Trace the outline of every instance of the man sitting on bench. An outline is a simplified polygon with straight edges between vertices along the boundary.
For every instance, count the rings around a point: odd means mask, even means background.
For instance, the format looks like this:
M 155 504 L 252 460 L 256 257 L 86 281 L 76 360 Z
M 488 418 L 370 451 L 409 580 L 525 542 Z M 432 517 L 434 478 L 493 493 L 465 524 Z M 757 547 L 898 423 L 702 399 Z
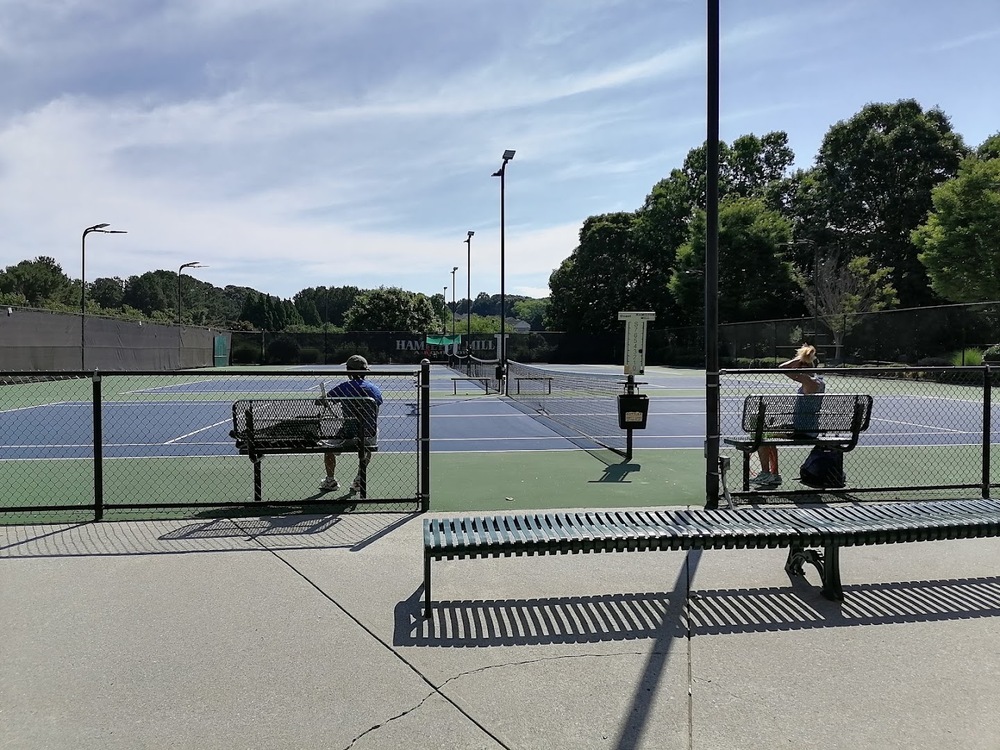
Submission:
M 362 425 L 365 443 L 374 443 L 377 433 L 378 408 L 383 402 L 383 396 L 378 386 L 365 380 L 365 374 L 369 369 L 367 360 L 362 355 L 353 355 L 347 359 L 346 370 L 359 374 L 350 374 L 349 379 L 329 390 L 327 396 L 334 398 L 369 398 L 374 400 L 374 409 L 369 401 L 356 403 L 344 402 L 344 416 L 346 425 Z M 322 492 L 335 491 L 340 488 L 340 482 L 335 478 L 337 457 L 343 451 L 332 450 L 324 453 L 324 461 L 326 476 L 319 488 Z M 370 460 L 372 451 L 365 445 L 359 451 L 359 473 L 350 487 L 353 492 L 361 491 L 361 472 Z M 343 439 L 359 439 L 359 434 L 336 436 Z
M 777 447 L 770 445 L 762 445 L 758 450 L 761 467 L 760 473 L 749 481 L 754 487 L 772 489 L 778 487 L 782 482 L 778 467 Z M 825 384 L 821 375 L 808 373 L 788 372 L 788 377 L 800 383 L 797 393 L 801 396 L 825 393 Z M 779 365 L 781 369 L 815 368 L 818 364 L 816 349 L 813 345 L 805 344 L 798 349 L 794 358 Z M 795 413 L 793 417 L 793 428 L 795 432 L 804 435 L 809 434 L 809 426 L 815 427 L 815 414 L 810 415 L 804 411 L 800 411 L 800 406 L 815 401 L 812 399 L 799 399 L 796 403 Z

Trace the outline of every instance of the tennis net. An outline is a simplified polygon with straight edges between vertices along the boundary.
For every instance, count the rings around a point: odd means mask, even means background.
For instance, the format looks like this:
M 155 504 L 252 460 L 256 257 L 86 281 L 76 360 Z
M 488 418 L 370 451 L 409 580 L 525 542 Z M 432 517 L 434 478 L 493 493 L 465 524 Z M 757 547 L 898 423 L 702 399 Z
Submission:
M 527 365 L 508 360 L 507 373 L 507 395 L 513 400 L 533 411 L 582 435 L 600 445 L 624 456 L 627 452 L 627 432 L 619 427 L 617 396 L 623 393 L 622 376 L 569 372 Z
M 466 363 L 467 367 L 467 374 L 472 377 L 493 379 L 493 388 L 499 393 L 499 383 L 496 379 L 497 369 L 500 360 L 482 360 L 470 354 Z

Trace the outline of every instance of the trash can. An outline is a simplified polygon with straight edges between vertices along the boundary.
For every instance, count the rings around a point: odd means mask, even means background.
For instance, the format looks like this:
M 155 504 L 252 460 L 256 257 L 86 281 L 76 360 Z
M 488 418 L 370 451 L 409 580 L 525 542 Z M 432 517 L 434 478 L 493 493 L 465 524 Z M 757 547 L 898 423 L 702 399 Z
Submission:
M 644 394 L 622 394 L 618 397 L 618 405 L 619 427 L 623 429 L 645 429 L 647 425 L 648 411 L 648 396 Z

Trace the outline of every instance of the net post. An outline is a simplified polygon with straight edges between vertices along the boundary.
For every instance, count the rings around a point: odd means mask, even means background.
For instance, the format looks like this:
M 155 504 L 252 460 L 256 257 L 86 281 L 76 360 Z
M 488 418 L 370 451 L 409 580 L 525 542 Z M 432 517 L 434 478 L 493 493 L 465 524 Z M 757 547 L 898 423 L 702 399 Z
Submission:
M 102 414 L 102 399 L 101 376 L 95 368 L 92 377 L 93 442 L 94 471 L 94 507 L 95 521 L 102 520 L 104 513 L 103 480 L 103 437 Z
M 420 421 L 419 441 L 420 461 L 420 485 L 419 490 L 421 510 L 426 513 L 429 509 L 430 493 L 430 361 L 425 358 L 420 361 L 419 387 Z

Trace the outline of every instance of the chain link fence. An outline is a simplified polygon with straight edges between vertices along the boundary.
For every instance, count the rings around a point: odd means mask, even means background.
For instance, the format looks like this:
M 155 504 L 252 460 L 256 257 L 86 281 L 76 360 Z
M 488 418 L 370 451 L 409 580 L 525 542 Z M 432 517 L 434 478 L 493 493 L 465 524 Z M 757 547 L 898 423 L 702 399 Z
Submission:
M 233 435 L 236 403 L 248 399 L 261 403 L 295 400 L 312 405 L 321 393 L 346 379 L 346 371 L 196 371 L 166 375 L 153 372 L 110 373 L 4 372 L 0 413 L 0 523 L 68 522 L 105 518 L 120 519 L 156 515 L 217 515 L 243 511 L 259 515 L 263 506 L 309 511 L 331 506 L 388 511 L 426 509 L 429 499 L 429 369 L 372 370 L 367 378 L 380 387 L 384 400 L 378 414 L 377 446 L 368 465 L 365 497 L 349 488 L 358 469 L 359 453 L 348 451 L 337 458 L 343 489 L 326 493 L 318 488 L 325 476 L 323 445 L 306 446 L 310 452 L 263 455 L 260 464 L 260 502 L 255 502 L 254 468 L 248 456 L 239 452 Z
M 778 448 L 781 485 L 773 489 L 742 491 L 741 470 L 744 454 L 722 445 L 722 453 L 732 458 L 727 485 L 736 499 L 748 502 L 821 495 L 825 498 L 856 499 L 895 499 L 902 493 L 912 499 L 919 490 L 921 497 L 989 497 L 990 488 L 998 486 L 997 416 L 992 401 L 992 387 L 1000 378 L 1000 372 L 987 367 L 902 367 L 894 368 L 824 368 L 811 372 L 823 374 L 827 393 L 871 395 L 873 402 L 869 427 L 861 435 L 856 447 L 843 455 L 848 485 L 842 489 L 817 491 L 798 482 L 799 469 L 811 449 L 807 446 L 790 446 Z M 722 439 L 746 437 L 742 420 L 745 399 L 760 394 L 794 394 L 798 385 L 780 369 L 723 370 L 720 375 L 720 422 Z M 761 469 L 756 453 L 749 454 L 751 476 Z

